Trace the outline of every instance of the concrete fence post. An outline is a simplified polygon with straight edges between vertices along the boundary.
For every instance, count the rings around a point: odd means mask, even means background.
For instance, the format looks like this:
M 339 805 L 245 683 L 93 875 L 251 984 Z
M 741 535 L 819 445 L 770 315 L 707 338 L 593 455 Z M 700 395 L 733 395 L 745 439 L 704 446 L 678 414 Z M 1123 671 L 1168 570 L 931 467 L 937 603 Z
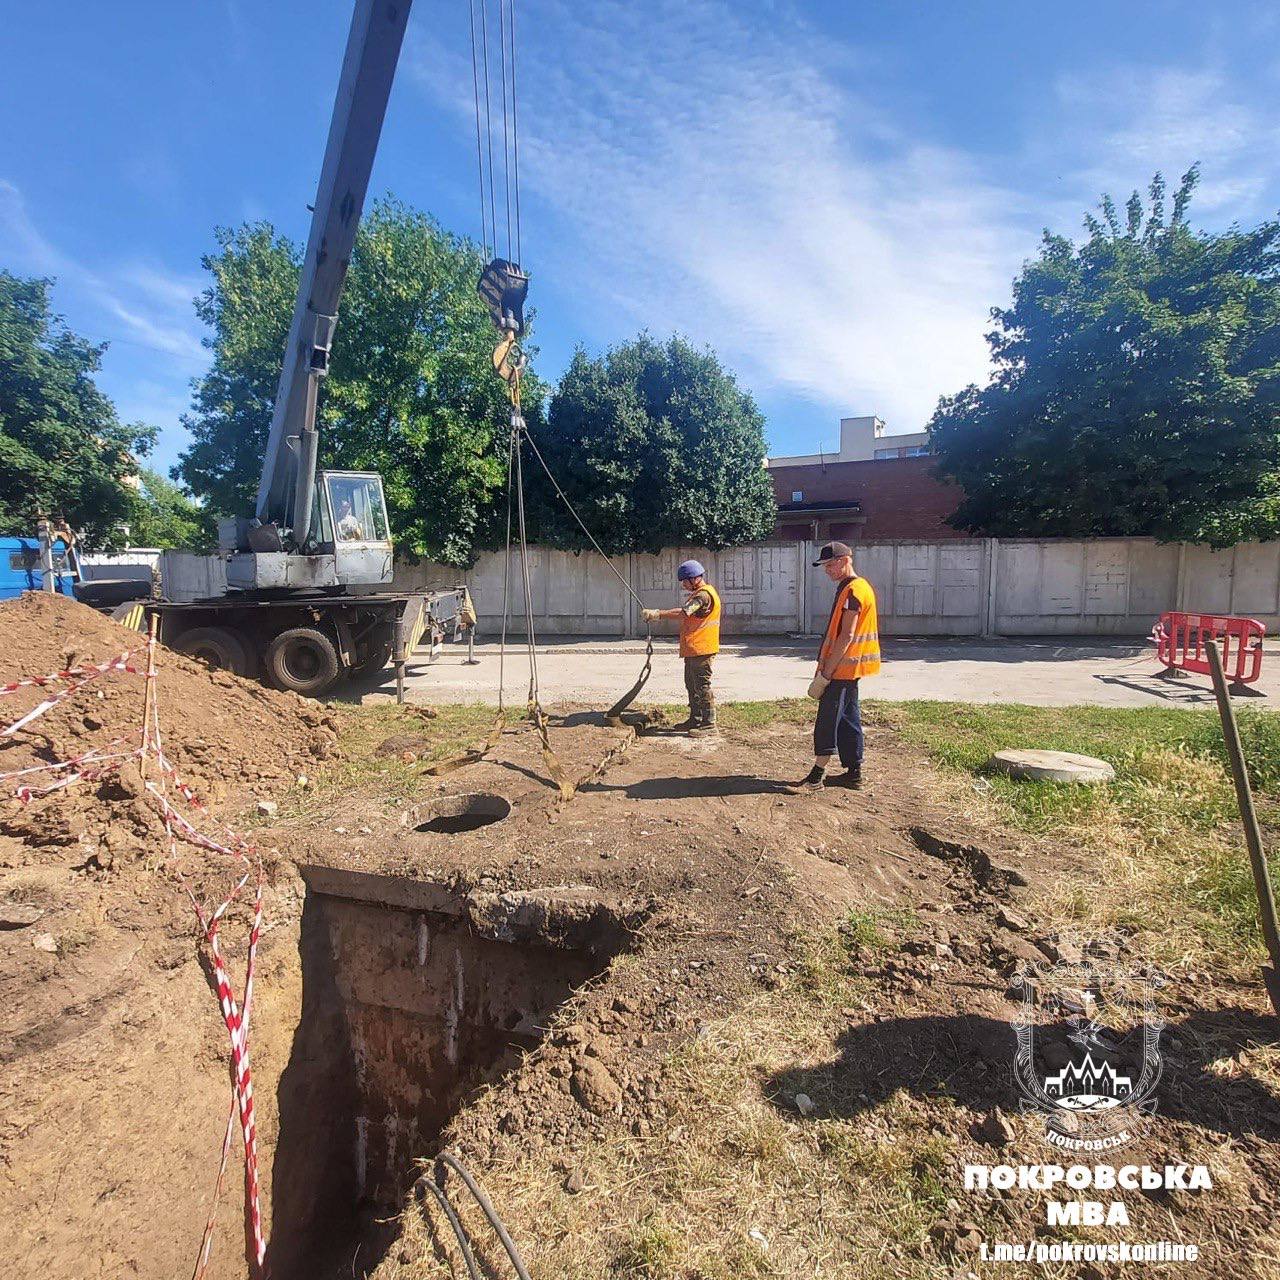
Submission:
M 984 564 L 986 581 L 984 605 L 984 625 L 982 635 L 987 638 L 992 638 L 998 635 L 997 624 L 998 617 L 997 606 L 997 584 L 999 573 L 999 540 L 995 538 L 986 538 L 985 543 Z
M 623 638 L 631 638 L 637 634 L 640 620 L 637 615 L 635 601 L 630 592 L 624 592 L 623 613 Z M 634 552 L 627 552 L 623 571 L 632 592 L 636 590 L 635 557 Z

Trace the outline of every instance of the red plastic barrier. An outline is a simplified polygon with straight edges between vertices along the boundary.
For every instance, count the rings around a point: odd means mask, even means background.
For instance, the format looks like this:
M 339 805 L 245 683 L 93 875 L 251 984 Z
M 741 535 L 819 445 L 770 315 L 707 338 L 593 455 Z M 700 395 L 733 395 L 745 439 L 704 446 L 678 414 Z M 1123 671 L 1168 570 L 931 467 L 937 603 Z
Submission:
M 1204 674 L 1210 674 L 1205 645 L 1212 639 L 1220 644 L 1224 674 L 1234 684 L 1245 685 L 1255 682 L 1260 675 L 1263 652 L 1262 643 L 1266 630 L 1263 624 L 1253 619 L 1231 616 L 1167 612 L 1162 614 L 1153 632 L 1157 645 L 1157 659 L 1168 668 Z

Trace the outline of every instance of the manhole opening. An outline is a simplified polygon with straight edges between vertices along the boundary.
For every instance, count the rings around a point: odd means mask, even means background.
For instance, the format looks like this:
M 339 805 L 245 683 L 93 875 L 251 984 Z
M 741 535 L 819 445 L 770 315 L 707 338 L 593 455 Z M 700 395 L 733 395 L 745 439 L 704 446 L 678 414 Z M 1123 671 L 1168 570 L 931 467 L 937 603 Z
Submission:
M 477 1091 L 511 1071 L 540 1042 L 555 1011 L 583 984 L 603 974 L 613 957 L 632 943 L 626 928 L 598 933 L 587 949 L 497 940 L 479 934 L 458 899 L 455 912 L 336 896 L 331 885 L 328 892 L 308 891 L 302 921 L 302 1014 L 279 1090 L 279 1136 L 273 1161 L 272 1274 L 280 1280 L 332 1280 L 370 1273 L 395 1240 L 394 1217 L 419 1170 L 414 1162 L 434 1155 L 442 1132 Z M 430 885 L 432 908 L 447 895 Z
M 510 802 L 501 796 L 485 793 L 468 794 L 442 797 L 419 808 L 418 816 L 425 818 L 415 828 L 418 832 L 441 834 L 457 834 L 472 831 L 503 820 L 511 813 Z

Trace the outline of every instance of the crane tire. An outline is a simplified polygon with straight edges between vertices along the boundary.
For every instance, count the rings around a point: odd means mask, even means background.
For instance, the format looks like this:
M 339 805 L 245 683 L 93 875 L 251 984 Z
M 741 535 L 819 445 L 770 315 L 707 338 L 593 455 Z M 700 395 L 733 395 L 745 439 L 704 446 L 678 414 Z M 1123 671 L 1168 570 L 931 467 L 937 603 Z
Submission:
M 175 650 L 204 662 L 211 667 L 243 676 L 249 675 L 252 669 L 248 651 L 243 639 L 234 631 L 223 627 L 197 627 L 184 632 L 176 638 L 172 645 Z
M 337 650 L 332 640 L 320 630 L 310 627 L 298 627 L 281 632 L 271 640 L 265 655 L 266 671 L 272 683 L 278 688 L 292 691 L 304 696 L 318 697 L 337 681 L 341 671 Z

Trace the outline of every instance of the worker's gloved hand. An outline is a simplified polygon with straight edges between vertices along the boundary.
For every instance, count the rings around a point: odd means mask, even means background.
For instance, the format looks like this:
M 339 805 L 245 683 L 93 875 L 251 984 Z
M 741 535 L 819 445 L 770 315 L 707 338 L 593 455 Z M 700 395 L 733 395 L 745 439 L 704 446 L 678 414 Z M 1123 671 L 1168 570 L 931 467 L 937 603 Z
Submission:
M 659 620 L 660 611 L 656 609 L 647 608 L 642 610 L 643 620 L 649 623 Z

